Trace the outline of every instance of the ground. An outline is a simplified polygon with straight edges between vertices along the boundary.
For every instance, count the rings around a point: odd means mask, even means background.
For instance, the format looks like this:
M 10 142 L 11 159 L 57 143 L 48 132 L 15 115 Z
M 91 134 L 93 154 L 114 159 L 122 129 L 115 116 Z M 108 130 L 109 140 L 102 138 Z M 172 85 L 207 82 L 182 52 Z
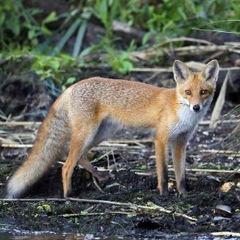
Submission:
M 164 198 L 160 197 L 157 187 L 157 181 L 155 169 L 154 145 L 149 131 L 139 131 L 135 129 L 124 129 L 116 135 L 116 137 L 92 149 L 89 154 L 89 158 L 99 170 L 110 171 L 115 177 L 102 182 L 93 179 L 91 175 L 79 166 L 76 167 L 73 176 L 73 190 L 72 197 L 68 199 L 62 199 L 61 168 L 65 155 L 51 169 L 22 199 L 14 201 L 4 199 L 6 180 L 26 158 L 30 147 L 14 148 L 2 144 L 1 151 L 0 186 L 0 223 L 2 230 L 11 232 L 15 229 L 22 231 L 49 231 L 59 233 L 79 233 L 83 235 L 90 234 L 94 236 L 120 236 L 126 239 L 141 238 L 150 239 L 154 238 L 197 237 L 202 235 L 211 237 L 214 232 L 227 232 L 240 233 L 240 180 L 239 165 L 240 161 L 239 144 L 240 139 L 239 135 L 237 114 L 233 112 L 222 118 L 215 129 L 209 129 L 210 110 L 205 119 L 199 126 L 194 136 L 189 143 L 187 153 L 187 178 L 188 194 L 180 197 L 176 190 L 174 174 L 171 159 L 169 165 L 169 196 Z M 34 138 L 34 132 L 39 126 L 33 123 L 29 125 L 15 126 L 9 125 L 1 126 L 1 139 L 2 143 L 7 139 L 24 144 L 32 143 Z M 227 104 L 223 112 L 228 113 L 233 105 Z

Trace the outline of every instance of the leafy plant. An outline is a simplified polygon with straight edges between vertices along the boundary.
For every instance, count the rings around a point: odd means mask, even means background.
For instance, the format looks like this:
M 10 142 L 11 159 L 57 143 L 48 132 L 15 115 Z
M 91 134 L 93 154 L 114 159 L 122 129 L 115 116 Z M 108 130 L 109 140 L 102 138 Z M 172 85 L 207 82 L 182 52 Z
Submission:
M 29 45 L 35 47 L 39 44 L 39 37 L 46 35 L 51 33 L 47 27 L 47 24 L 54 21 L 58 18 L 53 11 L 45 20 L 44 18 L 41 24 L 40 24 L 35 20 L 34 16 L 40 13 L 40 9 L 29 8 L 25 8 L 21 0 L 1 0 L 0 9 L 0 41 L 3 46 L 7 46 L 16 42 L 21 45 Z
M 80 63 L 78 62 L 73 58 L 68 55 L 64 54 L 63 54 L 57 57 L 56 56 L 36 55 L 34 56 L 32 66 L 32 70 L 37 73 L 36 74 L 40 75 L 42 79 L 52 78 L 53 79 L 62 84 L 71 84 L 76 80 L 74 76 L 72 76 L 68 78 L 66 76 L 71 74 L 72 75 L 73 70 L 78 68 Z
M 22 48 L 26 46 L 34 57 L 33 69 L 37 71 L 42 77 L 50 77 L 57 76 L 58 81 L 63 81 L 61 75 L 62 67 L 68 64 L 72 65 L 74 60 L 67 60 L 66 55 L 62 55 L 66 48 L 69 55 L 76 59 L 75 65 L 78 66 L 84 62 L 84 56 L 95 52 L 103 54 L 101 59 L 103 63 L 107 63 L 112 66 L 113 70 L 124 74 L 129 72 L 133 66 L 129 56 L 129 49 L 124 49 L 128 47 L 119 47 L 116 43 L 112 29 L 113 20 L 119 20 L 130 25 L 143 29 L 147 32 L 142 40 L 142 47 L 146 46 L 150 37 L 154 36 L 155 41 L 159 41 L 164 38 L 169 37 L 176 37 L 182 35 L 186 36 L 195 29 L 239 32 L 239 23 L 240 13 L 238 0 L 232 0 L 227 2 L 224 0 L 174 0 L 152 1 L 128 0 L 116 1 L 118 0 L 103 0 L 71 1 L 71 6 L 67 12 L 59 16 L 55 12 L 51 12 L 47 17 L 40 22 L 35 21 L 36 15 L 40 13 L 40 9 L 26 8 L 21 0 L 2 0 L 0 7 L 0 42 L 3 49 Z M 82 45 L 89 21 L 101 23 L 104 28 L 105 32 L 99 44 L 82 49 Z M 52 22 L 61 19 L 62 24 L 52 31 L 47 26 Z M 71 53 L 66 46 L 70 39 L 75 41 Z M 69 83 L 75 80 L 69 79 Z M 51 56 L 44 56 L 46 54 Z
M 132 70 L 133 66 L 129 58 L 129 56 L 127 52 L 123 51 L 119 53 L 118 53 L 112 49 L 108 51 L 107 61 L 110 66 L 111 66 L 114 71 L 119 73 L 124 74 L 128 73 Z
M 73 36 L 77 31 L 77 35 L 72 54 L 73 57 L 78 57 L 80 53 L 81 48 L 84 35 L 86 31 L 87 23 L 91 15 L 91 13 L 87 10 L 82 12 L 82 9 L 78 9 L 72 13 L 70 13 L 68 17 L 66 18 L 65 23 L 72 20 L 73 22 L 70 27 L 66 29 L 66 31 L 61 35 L 63 35 L 61 39 L 52 50 L 50 55 L 54 56 L 55 55 L 61 52 L 63 48 L 69 40 L 69 39 L 73 37 Z M 60 32 L 56 31 L 55 35 L 60 34 L 58 33 Z
M 239 25 L 237 21 L 232 21 L 233 19 L 238 21 L 240 17 L 239 4 L 239 0 L 232 0 L 228 2 L 221 0 L 208 0 L 204 1 L 200 0 L 184 0 L 180 1 L 176 0 L 164 0 L 159 3 L 153 4 L 147 1 L 132 0 L 128 1 L 121 1 L 122 6 L 120 16 L 121 20 L 135 26 L 145 29 L 147 32 L 143 40 L 144 45 L 152 35 L 161 40 L 166 37 L 175 37 L 183 35 L 186 36 L 195 29 L 199 28 L 204 29 L 212 30 L 219 26 L 226 31 L 231 30 L 239 31 Z M 218 22 L 219 20 L 223 20 L 223 22 Z
M 94 15 L 96 17 L 100 20 L 103 25 L 105 29 L 106 34 L 105 36 L 107 40 L 111 40 L 112 36 L 112 24 L 113 22 L 120 12 L 120 1 L 110 0 L 97 0 L 93 1 L 89 1 L 93 3 L 92 6 L 91 8 L 90 6 L 91 11 Z M 91 4 L 88 5 L 91 6 Z

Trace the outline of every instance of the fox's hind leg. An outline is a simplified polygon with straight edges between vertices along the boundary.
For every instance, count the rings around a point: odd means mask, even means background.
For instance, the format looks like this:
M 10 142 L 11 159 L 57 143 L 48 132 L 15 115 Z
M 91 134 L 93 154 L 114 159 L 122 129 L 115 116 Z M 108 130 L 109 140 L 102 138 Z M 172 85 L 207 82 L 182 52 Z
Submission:
M 71 190 L 71 181 L 73 170 L 77 163 L 78 163 L 88 171 L 92 173 L 92 175 L 101 180 L 107 179 L 112 176 L 107 172 L 99 172 L 88 160 L 85 155 L 89 149 L 104 139 L 96 136 L 99 134 L 97 134 L 99 126 L 94 125 L 89 123 L 87 129 L 85 125 L 84 129 L 79 126 L 75 126 L 72 131 L 70 145 L 69 153 L 66 161 L 63 166 L 62 171 L 62 175 L 63 187 L 64 197 L 67 197 Z
M 82 156 L 80 160 L 77 162 L 88 171 L 95 177 L 99 180 L 100 180 L 100 181 L 109 179 L 111 176 L 111 174 L 107 172 L 101 172 L 96 169 L 89 161 L 85 156 Z
M 101 122 L 96 130 L 96 133 L 93 135 L 91 140 L 88 146 L 85 150 L 85 152 L 86 154 L 88 150 L 95 146 L 96 146 L 103 141 L 114 135 L 116 131 L 120 128 L 121 128 L 121 125 L 120 125 L 109 118 L 106 118 Z M 101 180 L 105 180 L 111 177 L 113 177 L 113 175 L 107 172 L 98 171 L 88 160 L 86 157 L 82 156 L 78 162 L 78 163 L 88 171 L 92 173 L 94 177 L 101 181 Z
M 71 192 L 71 185 L 72 187 L 71 180 L 73 171 L 76 164 L 79 160 L 80 156 L 81 158 L 84 151 L 85 140 L 84 138 L 80 138 L 80 139 L 73 136 L 72 135 L 72 140 L 71 138 L 69 153 L 66 161 L 63 166 L 62 171 L 63 192 L 65 199 Z M 80 136 L 83 137 L 83 135 Z

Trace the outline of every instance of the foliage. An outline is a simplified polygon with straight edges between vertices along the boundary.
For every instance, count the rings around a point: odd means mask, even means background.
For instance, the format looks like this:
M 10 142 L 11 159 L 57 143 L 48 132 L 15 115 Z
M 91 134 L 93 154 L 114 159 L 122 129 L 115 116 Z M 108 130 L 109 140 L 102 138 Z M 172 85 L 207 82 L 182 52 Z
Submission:
M 112 66 L 112 68 L 113 70 L 122 74 L 124 74 L 128 73 L 133 69 L 133 65 L 130 60 L 127 52 L 123 51 L 119 53 L 118 53 L 112 49 L 109 48 L 108 51 L 107 61 L 110 66 Z
M 112 68 L 116 72 L 123 74 L 130 72 L 133 67 L 133 65 L 128 56 L 128 51 L 119 51 L 115 49 L 114 45 L 114 41 L 112 28 L 112 24 L 115 19 L 119 16 L 121 7 L 121 1 L 107 0 L 97 0 L 93 1 L 89 1 L 93 3 L 89 5 L 88 10 L 101 22 L 105 30 L 105 34 L 100 43 L 99 44 L 100 48 L 105 50 L 107 54 L 106 61 Z M 133 42 L 132 42 L 128 49 L 133 48 Z
M 71 1 L 69 11 L 61 15 L 51 12 L 46 18 L 39 21 L 35 19 L 41 11 L 40 9 L 26 8 L 23 0 L 2 0 L 0 7 L 0 39 L 1 49 L 18 48 L 27 46 L 36 57 L 33 66 L 42 77 L 55 76 L 58 71 L 61 71 L 61 65 L 59 61 L 71 65 L 72 61 L 66 60 L 66 56 L 60 53 L 66 52 L 78 61 L 83 62 L 86 55 L 97 51 L 97 53 L 105 53 L 105 57 L 101 59 L 101 63 L 106 63 L 112 66 L 113 70 L 125 74 L 132 70 L 133 64 L 128 56 L 129 48 L 121 48 L 116 44 L 117 40 L 112 29 L 113 20 L 118 20 L 131 26 L 143 29 L 146 33 L 142 40 L 142 47 L 146 47 L 150 38 L 157 42 L 167 37 L 187 36 L 195 30 L 208 31 L 227 31 L 239 33 L 239 25 L 240 13 L 238 0 L 232 0 L 228 1 L 222 0 L 168 0 L 156 1 L 124 0 L 120 1 L 112 0 L 101 0 Z M 105 33 L 101 36 L 97 36 L 100 40 L 96 46 L 88 46 L 82 49 L 84 37 L 86 33 L 89 22 L 94 22 L 103 26 Z M 60 24 L 53 30 L 48 29 L 49 24 L 58 20 Z M 75 39 L 73 46 L 72 51 L 65 47 L 69 41 Z
M 176 37 L 181 35 L 189 35 L 189 33 L 193 31 L 193 29 L 200 28 L 206 30 L 214 30 L 218 26 L 222 27 L 222 31 L 227 31 L 231 29 L 239 30 L 239 25 L 237 21 L 240 19 L 239 2 L 238 0 L 232 0 L 227 2 L 223 0 L 163 0 L 158 4 L 151 4 L 148 2 L 138 0 L 125 1 L 125 6 L 128 6 L 124 8 L 126 10 L 121 13 L 121 20 L 130 24 L 146 29 L 148 33 L 146 34 L 143 43 L 146 43 L 147 40 L 151 35 L 159 36 L 160 39 L 165 37 Z M 220 25 L 218 21 L 224 19 L 225 23 L 223 26 L 222 23 Z M 226 25 L 226 19 L 230 20 Z M 236 21 L 231 21 L 230 19 L 235 19 Z M 231 25 L 228 24 L 231 21 Z
M 21 73 L 26 72 L 32 71 L 37 74 L 43 79 L 50 79 L 55 80 L 58 84 L 68 85 L 74 83 L 76 79 L 74 76 L 75 74 L 76 76 L 78 68 L 83 65 L 82 61 L 77 61 L 72 57 L 67 54 L 60 54 L 57 56 L 51 56 L 32 52 L 28 47 L 20 48 L 19 47 L 15 48 L 10 47 L 8 51 L 3 51 L 0 55 L 0 61 L 8 64 L 5 65 L 11 65 L 13 66 L 17 64 L 17 68 Z
M 43 19 L 41 25 L 36 21 L 34 17 L 40 13 L 40 9 L 26 8 L 23 5 L 22 1 L 16 0 L 1 0 L 0 9 L 0 42 L 2 46 L 8 46 L 8 44 L 12 44 L 18 41 L 22 45 L 37 46 L 39 43 L 39 38 L 42 36 L 51 34 L 51 32 L 46 25 L 51 22 L 57 19 L 56 13 L 52 12 L 46 19 Z
M 95 16 L 96 17 L 100 20 L 104 27 L 106 32 L 106 37 L 107 39 L 111 39 L 112 37 L 112 23 L 116 18 L 119 14 L 120 8 L 120 1 L 108 0 L 95 0 L 95 1 L 90 1 L 89 7 L 90 10 Z M 91 4 L 93 7 L 91 7 L 90 8 Z M 91 3 L 91 2 L 93 3 L 93 5 Z
M 43 79 L 51 78 L 56 80 L 57 81 L 62 84 L 72 84 L 76 80 L 75 77 L 71 76 L 71 77 L 64 79 L 68 72 L 69 73 L 73 74 L 73 69 L 77 69 L 79 67 L 79 63 L 68 55 L 64 54 L 59 55 L 61 56 L 56 56 L 36 55 L 34 56 L 32 66 L 31 68 Z

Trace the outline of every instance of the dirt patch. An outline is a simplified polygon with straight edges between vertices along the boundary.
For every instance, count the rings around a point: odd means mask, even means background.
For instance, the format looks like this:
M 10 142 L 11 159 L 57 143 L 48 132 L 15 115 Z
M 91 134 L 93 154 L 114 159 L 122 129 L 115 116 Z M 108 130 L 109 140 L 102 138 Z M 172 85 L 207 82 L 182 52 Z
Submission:
M 175 188 L 175 184 L 172 165 L 170 161 L 170 195 L 166 198 L 161 198 L 156 188 L 157 182 L 155 171 L 155 164 L 153 146 L 148 133 L 140 134 L 133 129 L 125 130 L 117 135 L 117 140 L 113 140 L 94 148 L 89 156 L 93 160 L 96 167 L 110 171 L 114 174 L 115 178 L 96 184 L 89 173 L 79 167 L 75 168 L 73 179 L 73 194 L 71 199 L 67 200 L 62 199 L 61 163 L 56 164 L 25 196 L 25 200 L 13 201 L 0 201 L 1 224 L 10 230 L 16 228 L 21 230 L 65 232 L 87 234 L 91 233 L 95 236 L 109 236 L 140 237 L 160 237 L 164 234 L 194 234 L 209 233 L 219 231 L 226 231 L 237 232 L 240 228 L 240 190 L 239 186 L 240 174 L 234 172 L 239 166 L 240 161 L 239 152 L 231 150 L 231 144 L 235 145 L 236 141 L 230 140 L 229 134 L 235 127 L 236 123 L 227 124 L 223 123 L 211 132 L 206 124 L 201 124 L 197 132 L 188 147 L 187 167 L 188 185 L 189 192 L 187 196 L 178 196 Z M 3 199 L 5 180 L 9 175 L 25 158 L 26 150 L 4 148 L 1 152 L 1 195 Z M 220 212 L 215 209 L 220 203 L 231 207 L 231 212 L 226 216 L 224 211 Z M 217 171 L 225 169 L 226 173 Z M 212 149 L 219 151 L 211 153 Z M 124 140 L 121 136 L 126 136 Z

